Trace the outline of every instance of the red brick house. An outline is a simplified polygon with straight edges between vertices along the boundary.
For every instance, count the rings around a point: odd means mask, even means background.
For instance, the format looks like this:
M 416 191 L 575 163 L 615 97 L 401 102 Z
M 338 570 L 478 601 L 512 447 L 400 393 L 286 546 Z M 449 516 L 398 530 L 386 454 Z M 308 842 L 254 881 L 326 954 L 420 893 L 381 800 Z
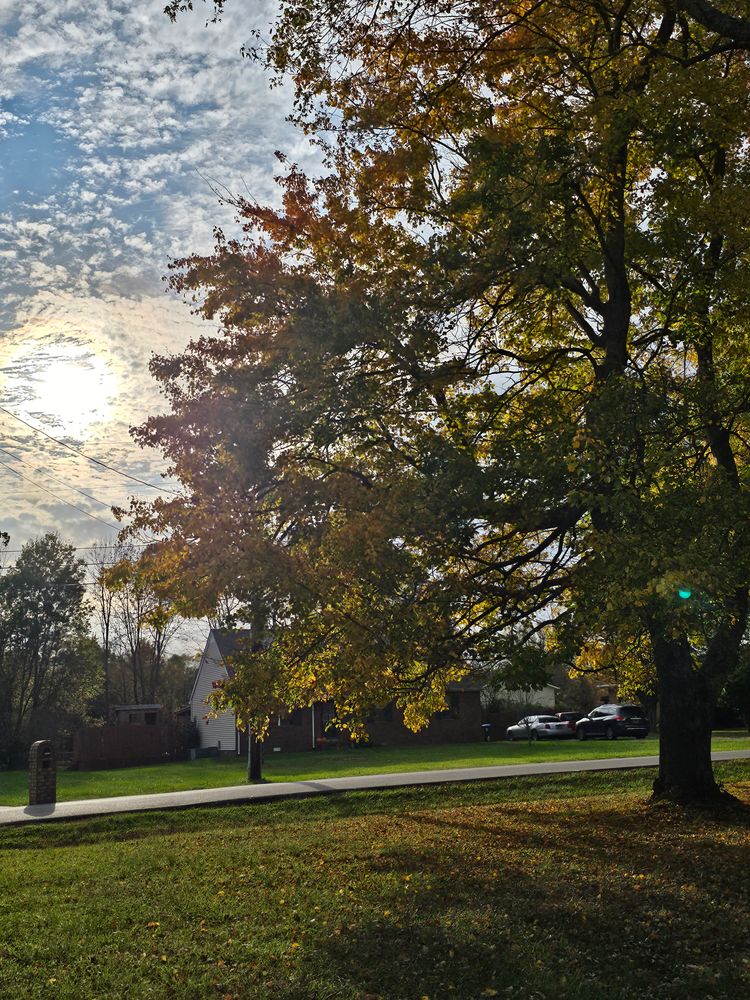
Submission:
M 469 678 L 448 686 L 446 710 L 435 715 L 425 729 L 415 734 L 404 725 L 402 712 L 392 703 L 382 708 L 374 709 L 364 723 L 372 745 L 401 746 L 480 741 L 482 737 L 482 710 L 480 698 L 481 686 Z M 230 677 L 232 669 L 229 659 L 240 638 L 247 636 L 249 632 L 211 629 L 199 666 L 190 699 L 190 715 L 199 728 L 202 748 L 214 747 L 221 753 L 245 754 L 247 737 L 238 731 L 234 714 L 227 711 L 214 718 L 207 718 L 209 708 L 205 700 L 216 682 Z M 296 709 L 286 715 L 273 718 L 265 743 L 267 752 L 287 752 L 317 749 L 338 735 L 332 725 L 333 705 L 328 702 L 318 702 L 308 708 Z

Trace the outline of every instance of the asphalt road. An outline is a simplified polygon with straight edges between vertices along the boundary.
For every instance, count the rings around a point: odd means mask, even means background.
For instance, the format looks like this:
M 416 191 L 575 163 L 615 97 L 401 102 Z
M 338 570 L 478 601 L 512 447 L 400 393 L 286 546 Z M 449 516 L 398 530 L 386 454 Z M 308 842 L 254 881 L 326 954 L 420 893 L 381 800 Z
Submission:
M 588 771 L 650 767 L 658 765 L 658 756 L 644 756 L 589 760 L 561 761 L 539 763 L 377 774 L 352 777 L 337 777 L 295 782 L 283 782 L 142 795 L 81 800 L 38 806 L 0 807 L 0 826 L 101 816 L 121 813 L 247 803 L 260 803 L 274 799 L 297 798 L 359 790 L 370 790 L 410 786 L 498 779 L 521 776 Z M 713 752 L 713 761 L 750 759 L 750 750 Z

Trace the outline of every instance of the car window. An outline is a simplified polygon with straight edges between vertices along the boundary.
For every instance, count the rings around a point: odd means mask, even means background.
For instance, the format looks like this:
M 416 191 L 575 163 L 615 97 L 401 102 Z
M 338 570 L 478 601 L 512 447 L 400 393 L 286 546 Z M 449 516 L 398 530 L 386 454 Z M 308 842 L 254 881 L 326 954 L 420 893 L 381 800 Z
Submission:
M 596 719 L 604 717 L 604 713 L 599 710 L 595 710 L 590 713 L 589 718 L 594 719 Z
M 537 721 L 544 723 L 557 722 L 561 721 L 557 717 L 553 716 L 539 716 Z

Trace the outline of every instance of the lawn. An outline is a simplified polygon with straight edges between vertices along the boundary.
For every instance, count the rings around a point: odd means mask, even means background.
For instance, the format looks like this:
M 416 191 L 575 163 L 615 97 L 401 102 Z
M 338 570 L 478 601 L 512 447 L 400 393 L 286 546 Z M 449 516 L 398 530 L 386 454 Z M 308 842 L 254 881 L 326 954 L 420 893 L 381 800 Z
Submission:
M 264 766 L 265 779 L 271 781 L 310 780 L 325 777 L 532 762 L 649 755 L 658 754 L 658 740 L 653 737 L 645 740 L 589 741 L 582 743 L 575 741 L 452 744 L 443 746 L 400 748 L 358 748 L 289 754 L 268 754 Z M 92 772 L 61 771 L 58 775 L 58 801 L 231 786 L 246 781 L 246 766 L 243 760 L 230 757 Z M 25 771 L 0 772 L 0 805 L 22 805 L 28 802 L 28 778 Z M 750 749 L 750 737 L 745 733 L 715 734 L 714 750 Z
M 145 814 L 0 830 L 0 997 L 4 998 L 232 1000 L 461 1000 L 511 996 L 516 1000 L 582 1000 L 589 997 L 728 1000 L 750 995 L 750 899 L 745 874 L 750 868 L 747 818 L 685 817 L 670 806 L 648 811 L 644 803 L 653 772 L 627 771 L 553 776 L 437 788 L 407 789 L 251 806 Z M 750 804 L 750 764 L 734 762 L 716 768 L 728 787 Z

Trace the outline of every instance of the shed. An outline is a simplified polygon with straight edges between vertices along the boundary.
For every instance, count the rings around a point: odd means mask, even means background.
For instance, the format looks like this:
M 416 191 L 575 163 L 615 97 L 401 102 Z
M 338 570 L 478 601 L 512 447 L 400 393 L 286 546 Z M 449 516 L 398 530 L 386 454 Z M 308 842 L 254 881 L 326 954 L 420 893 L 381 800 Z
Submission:
M 160 722 L 161 704 L 126 704 L 124 705 L 112 705 L 111 710 L 111 716 L 113 724 L 118 725 L 156 725 Z

